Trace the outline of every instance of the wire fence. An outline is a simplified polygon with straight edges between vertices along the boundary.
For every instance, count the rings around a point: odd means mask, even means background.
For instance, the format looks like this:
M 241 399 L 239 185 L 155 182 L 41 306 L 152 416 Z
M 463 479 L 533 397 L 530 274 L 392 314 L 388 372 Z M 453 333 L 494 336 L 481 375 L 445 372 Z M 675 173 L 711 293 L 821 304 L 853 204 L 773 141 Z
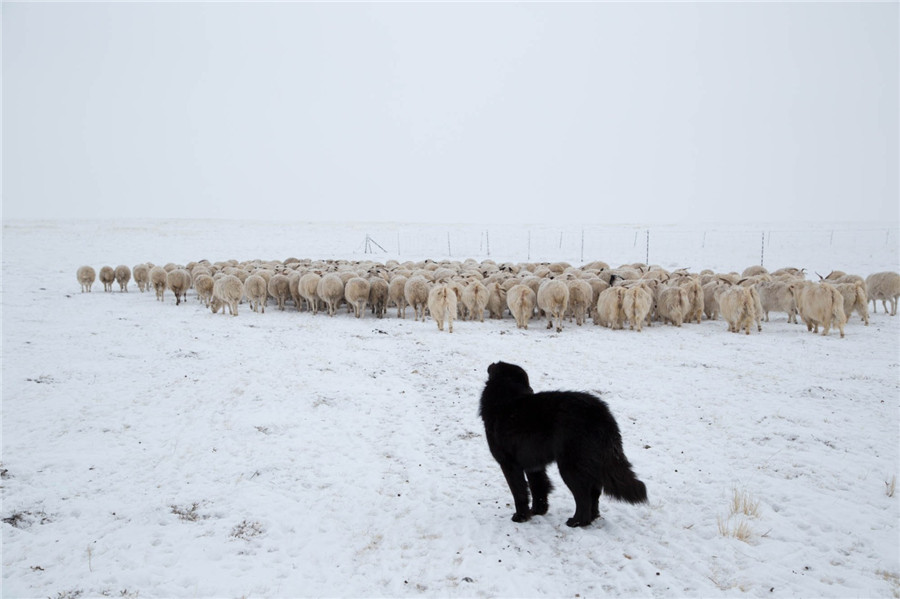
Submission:
M 402 260 L 431 259 L 493 259 L 497 261 L 532 262 L 563 261 L 578 265 L 600 259 L 613 265 L 637 263 L 657 264 L 666 268 L 740 270 L 750 265 L 760 264 L 772 270 L 781 267 L 844 269 L 860 262 L 892 269 L 898 269 L 898 231 L 896 227 L 874 228 L 828 228 L 688 229 L 672 227 L 495 227 L 491 228 L 420 226 L 387 230 L 374 229 L 365 235 L 365 243 L 356 249 L 376 260 L 389 257 Z

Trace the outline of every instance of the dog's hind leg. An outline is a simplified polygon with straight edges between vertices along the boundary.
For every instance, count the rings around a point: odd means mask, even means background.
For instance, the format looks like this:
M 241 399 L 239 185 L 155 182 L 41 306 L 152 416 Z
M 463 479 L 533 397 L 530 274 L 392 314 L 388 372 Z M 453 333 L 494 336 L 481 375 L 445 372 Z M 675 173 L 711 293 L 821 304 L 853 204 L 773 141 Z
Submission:
M 579 472 L 577 467 L 573 467 L 567 464 L 558 463 L 561 476 L 572 493 L 576 503 L 575 515 L 567 520 L 566 524 L 571 527 L 576 527 L 589 525 L 593 519 L 593 487 L 590 480 L 586 480 L 583 472 Z
M 515 505 L 515 512 L 512 518 L 513 522 L 524 522 L 530 519 L 531 513 L 529 505 L 528 483 L 527 485 L 524 471 L 516 465 L 511 463 L 501 464 L 502 470 L 506 479 L 513 497 Z
M 599 485 L 592 487 L 591 494 L 592 503 L 591 506 L 591 521 L 595 520 L 600 517 L 599 510 L 599 498 L 601 494 L 602 489 L 603 488 Z
M 532 504 L 531 513 L 534 515 L 542 515 L 547 513 L 548 507 L 548 496 L 553 487 L 548 477 L 545 468 L 537 471 L 526 472 L 526 474 L 531 491 L 532 499 Z

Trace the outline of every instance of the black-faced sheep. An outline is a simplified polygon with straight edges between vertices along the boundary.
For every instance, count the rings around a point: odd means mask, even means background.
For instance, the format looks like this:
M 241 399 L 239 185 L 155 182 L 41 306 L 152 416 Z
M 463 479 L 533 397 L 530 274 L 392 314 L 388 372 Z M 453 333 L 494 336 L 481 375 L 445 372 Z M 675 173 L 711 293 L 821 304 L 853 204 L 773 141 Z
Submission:
M 92 286 L 96 279 L 96 271 L 90 266 L 85 265 L 78 268 L 76 274 L 77 279 L 81 287 L 81 292 L 91 292 Z
M 127 286 L 131 279 L 131 271 L 129 267 L 125 265 L 118 265 L 115 269 L 114 273 L 116 281 L 119 284 L 121 292 L 127 292 Z
M 115 281 L 115 271 L 112 267 L 108 266 L 102 266 L 99 272 L 99 280 L 103 285 L 104 291 L 108 292 L 112 292 L 112 286 Z

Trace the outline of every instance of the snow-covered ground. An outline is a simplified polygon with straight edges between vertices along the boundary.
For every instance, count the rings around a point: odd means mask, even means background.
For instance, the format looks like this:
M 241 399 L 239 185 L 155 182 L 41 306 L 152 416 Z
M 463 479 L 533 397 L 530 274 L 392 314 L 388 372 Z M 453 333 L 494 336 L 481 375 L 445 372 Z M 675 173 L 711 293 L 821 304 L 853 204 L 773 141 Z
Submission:
M 738 270 L 764 259 L 767 267 L 794 266 L 862 274 L 899 268 L 896 227 L 855 230 L 851 227 L 724 229 L 571 228 L 425 227 L 209 222 L 5 221 L 2 264 L 2 587 L 4 597 L 552 596 L 559 597 L 623 596 L 888 597 L 900 595 L 900 496 L 888 488 L 900 476 L 900 319 L 877 311 L 866 328 L 854 314 L 844 337 L 814 335 L 777 313 L 760 334 L 731 335 L 722 320 L 675 327 L 655 325 L 638 333 L 570 323 L 558 335 L 537 323 L 524 332 L 511 320 L 455 323 L 454 334 L 439 333 L 433 321 L 364 318 L 269 310 L 257 315 L 244 304 L 237 318 L 210 314 L 194 298 L 177 308 L 170 293 L 162 305 L 148 292 L 79 293 L 76 267 L 194 260 L 315 258 L 386 259 L 453 258 L 633 262 L 645 258 L 669 268 Z M 489 363 L 501 359 L 526 368 L 536 390 L 571 389 L 601 393 L 619 422 L 627 455 L 649 490 L 650 504 L 635 507 L 601 499 L 602 520 L 582 530 L 565 527 L 575 503 L 553 468 L 549 513 L 524 524 L 512 523 L 511 495 L 487 448 L 476 406 Z M 381 247 L 366 255 L 366 234 Z

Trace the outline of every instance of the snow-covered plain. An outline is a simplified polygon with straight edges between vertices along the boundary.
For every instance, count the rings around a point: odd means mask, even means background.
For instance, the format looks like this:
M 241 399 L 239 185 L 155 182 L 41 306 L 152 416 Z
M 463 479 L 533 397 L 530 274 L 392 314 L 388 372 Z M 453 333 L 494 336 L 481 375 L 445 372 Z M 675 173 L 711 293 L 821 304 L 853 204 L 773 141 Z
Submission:
M 513 320 L 456 323 L 453 334 L 439 333 L 433 321 L 338 314 L 334 317 L 274 309 L 256 315 L 244 303 L 237 318 L 210 314 L 190 292 L 186 306 L 136 291 L 79 293 L 76 267 L 254 258 L 441 259 L 547 260 L 633 262 L 646 258 L 667 268 L 740 270 L 765 258 L 766 267 L 794 266 L 865 274 L 899 267 L 896 224 L 854 231 L 852 227 L 703 229 L 435 227 L 174 221 L 6 221 L 2 230 L 2 587 L 4 597 L 119 597 L 476 596 L 900 597 L 900 496 L 888 494 L 900 471 L 900 319 L 878 311 L 866 328 L 854 314 L 844 337 L 814 335 L 778 314 L 751 336 L 729 334 L 723 321 L 645 328 L 641 334 L 570 323 L 558 335 L 538 323 L 518 331 Z M 511 495 L 486 446 L 476 407 L 488 364 L 500 359 L 524 366 L 536 390 L 575 389 L 602 394 L 622 428 L 625 451 L 648 490 L 650 504 L 635 507 L 601 499 L 602 519 L 582 530 L 565 527 L 575 503 L 553 468 L 549 513 L 522 524 L 512 523 Z

